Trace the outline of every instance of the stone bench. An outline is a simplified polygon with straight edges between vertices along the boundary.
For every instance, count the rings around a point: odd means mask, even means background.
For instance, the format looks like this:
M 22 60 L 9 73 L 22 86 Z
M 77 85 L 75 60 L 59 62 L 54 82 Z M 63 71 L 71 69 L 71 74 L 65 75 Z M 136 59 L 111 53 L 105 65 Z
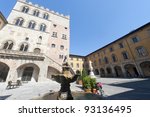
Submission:
M 21 86 L 21 81 L 19 80 L 15 81 L 17 82 L 9 81 L 8 80 L 8 84 L 6 88 L 7 89 L 11 89 L 16 87 Z

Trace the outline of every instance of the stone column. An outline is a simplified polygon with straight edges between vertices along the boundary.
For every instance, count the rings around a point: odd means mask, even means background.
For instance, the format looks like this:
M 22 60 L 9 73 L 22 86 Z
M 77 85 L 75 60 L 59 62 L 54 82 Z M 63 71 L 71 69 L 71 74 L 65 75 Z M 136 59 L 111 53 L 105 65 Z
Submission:
M 140 77 L 144 77 L 144 74 L 142 70 L 140 65 L 138 63 L 137 66 L 139 68 L 136 68 L 140 76 Z
M 116 77 L 116 73 L 114 69 L 114 65 L 112 68 L 111 66 L 113 77 Z
M 47 76 L 48 66 L 46 65 L 41 65 L 39 66 L 40 70 L 38 80 L 38 82 L 46 81 L 47 80 Z
M 101 73 L 100 69 L 98 69 L 99 73 L 99 77 L 101 78 Z
M 17 76 L 17 72 L 16 67 L 14 67 L 10 66 L 9 69 L 6 80 L 6 82 L 11 81 L 16 81 L 18 77 Z
M 105 77 L 108 77 L 108 73 L 106 67 L 104 69 L 105 73 Z
M 128 77 L 125 69 L 123 65 L 121 63 L 121 67 L 122 71 L 124 77 L 127 78 Z

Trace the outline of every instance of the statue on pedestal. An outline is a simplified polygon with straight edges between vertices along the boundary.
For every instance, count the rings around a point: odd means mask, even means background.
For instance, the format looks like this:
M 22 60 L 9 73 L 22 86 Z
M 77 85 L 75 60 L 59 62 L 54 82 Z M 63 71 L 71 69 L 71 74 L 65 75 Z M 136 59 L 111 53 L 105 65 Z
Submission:
M 92 78 L 96 78 L 96 76 L 94 75 L 92 63 L 93 62 L 89 61 L 89 68 L 90 72 L 89 76 Z

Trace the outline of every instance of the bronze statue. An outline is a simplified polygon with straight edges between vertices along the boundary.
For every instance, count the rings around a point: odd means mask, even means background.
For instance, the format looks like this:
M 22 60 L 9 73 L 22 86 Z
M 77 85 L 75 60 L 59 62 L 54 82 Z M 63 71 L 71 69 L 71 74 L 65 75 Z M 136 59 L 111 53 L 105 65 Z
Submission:
M 56 82 L 60 83 L 61 85 L 61 86 L 57 99 L 60 100 L 73 100 L 73 99 L 70 88 L 70 83 L 75 82 L 80 74 L 75 74 L 71 67 L 69 65 L 66 61 L 67 58 L 65 56 L 64 64 L 63 62 L 62 69 L 62 74 L 54 75 L 52 75 L 52 78 L 54 78 Z

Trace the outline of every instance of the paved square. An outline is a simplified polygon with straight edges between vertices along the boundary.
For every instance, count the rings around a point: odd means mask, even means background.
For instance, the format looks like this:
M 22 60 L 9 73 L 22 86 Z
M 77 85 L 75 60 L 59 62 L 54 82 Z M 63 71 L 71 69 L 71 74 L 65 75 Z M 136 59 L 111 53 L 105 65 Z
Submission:
M 149 100 L 150 98 L 150 88 L 149 83 L 150 85 L 150 79 L 142 79 L 136 78 L 132 79 L 128 79 L 106 78 L 99 78 L 98 77 L 97 82 L 102 82 L 103 84 L 103 90 L 104 90 L 107 97 L 106 99 L 114 100 L 129 100 Z M 59 91 L 60 87 L 60 83 L 59 85 L 57 82 L 49 80 L 49 81 L 38 83 L 31 82 L 23 84 L 23 85 L 17 88 L 6 90 L 7 83 L 1 83 L 0 86 L 0 100 L 27 100 L 35 98 L 39 96 L 41 96 L 47 93 L 51 90 L 55 91 Z M 83 90 L 80 85 L 75 84 L 77 83 L 72 83 L 71 86 L 71 90 L 74 91 L 83 91 Z

